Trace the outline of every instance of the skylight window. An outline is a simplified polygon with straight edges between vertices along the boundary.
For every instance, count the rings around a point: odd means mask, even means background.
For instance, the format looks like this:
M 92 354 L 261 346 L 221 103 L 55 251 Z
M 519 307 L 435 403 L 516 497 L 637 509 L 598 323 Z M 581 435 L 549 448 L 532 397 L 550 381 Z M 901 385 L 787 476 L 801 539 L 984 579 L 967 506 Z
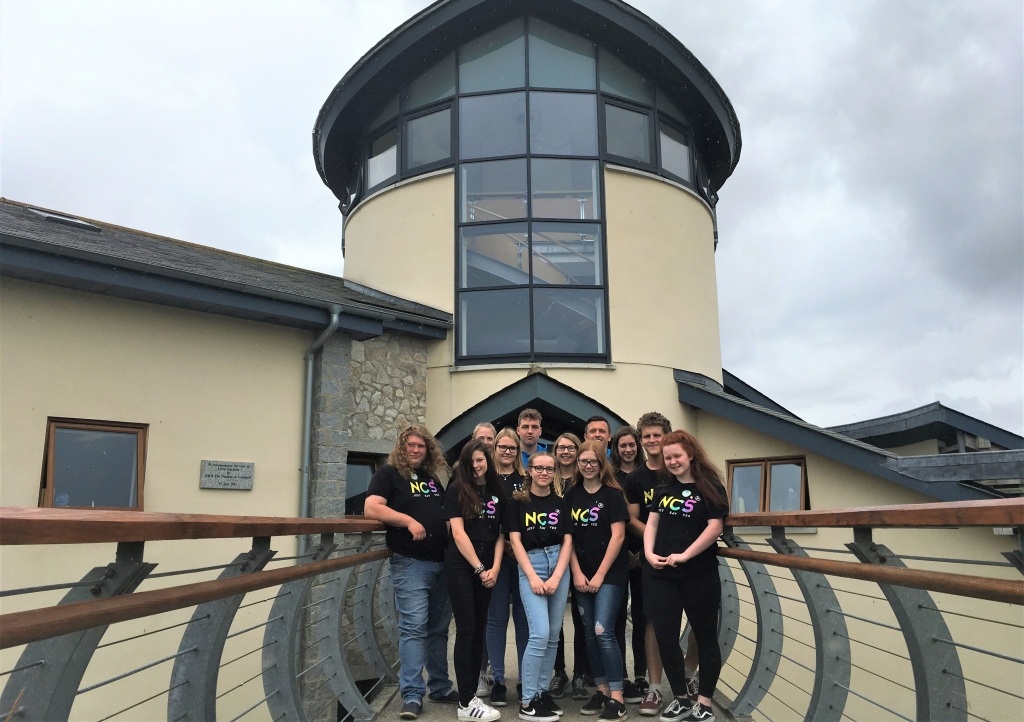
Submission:
M 90 231 L 101 232 L 100 228 L 79 218 L 31 208 L 28 208 L 29 211 L 41 217 L 47 221 L 58 223 Z

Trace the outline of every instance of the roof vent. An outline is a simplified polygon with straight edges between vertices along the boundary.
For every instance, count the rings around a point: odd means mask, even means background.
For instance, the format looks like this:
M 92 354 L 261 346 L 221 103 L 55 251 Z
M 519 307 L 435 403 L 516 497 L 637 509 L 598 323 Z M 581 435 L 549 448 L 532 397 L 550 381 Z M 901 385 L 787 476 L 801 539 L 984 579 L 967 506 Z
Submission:
M 102 231 L 99 227 L 78 218 L 46 211 L 31 208 L 27 208 L 28 211 L 42 217 L 46 221 L 63 224 L 77 228 L 97 232 Z

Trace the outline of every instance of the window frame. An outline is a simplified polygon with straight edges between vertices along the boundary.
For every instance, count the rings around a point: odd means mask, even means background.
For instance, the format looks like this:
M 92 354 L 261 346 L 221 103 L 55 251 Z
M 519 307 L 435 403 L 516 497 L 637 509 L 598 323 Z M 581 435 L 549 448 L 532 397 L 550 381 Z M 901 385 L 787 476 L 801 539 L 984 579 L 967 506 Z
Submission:
M 679 183 L 700 193 L 701 189 L 697 181 L 697 155 L 694 145 L 694 135 L 691 129 L 685 124 L 666 114 L 658 113 L 655 119 L 653 131 L 655 138 L 656 166 L 656 173 L 675 182 Z M 689 163 L 690 179 L 685 179 L 665 167 L 663 159 L 661 136 L 661 128 L 662 124 L 683 137 L 686 141 L 689 157 Z
M 733 491 L 734 469 L 741 468 L 760 467 L 759 513 L 769 513 L 787 510 L 774 510 L 768 509 L 771 497 L 771 465 L 792 464 L 799 466 L 801 471 L 800 475 L 799 506 L 795 511 L 804 511 L 809 510 L 807 463 L 805 457 L 784 456 L 782 457 L 773 457 L 730 460 L 726 461 L 727 469 L 727 477 L 726 486 L 730 503 L 730 513 L 739 513 L 732 509 L 734 497 Z
M 450 98 L 433 105 L 421 107 L 412 112 L 400 116 L 398 141 L 398 167 L 395 182 L 404 178 L 411 177 L 454 165 L 456 161 L 458 140 L 457 133 L 458 123 L 456 117 L 457 110 L 454 99 Z M 421 164 L 411 168 L 409 164 L 408 152 L 410 143 L 408 139 L 409 123 L 447 109 L 449 113 L 449 153 L 447 157 Z
M 98 509 L 143 511 L 149 425 L 141 423 L 84 419 L 61 417 L 48 417 L 44 447 L 43 464 L 38 502 L 39 508 Z M 136 506 L 83 507 L 77 506 L 55 507 L 53 501 L 55 489 L 54 478 L 57 429 L 67 429 L 83 431 L 136 434 Z
M 348 470 L 351 465 L 364 465 L 370 467 L 370 477 L 386 463 L 386 455 L 375 454 L 363 452 L 349 452 L 346 457 L 346 483 L 344 505 L 344 512 L 346 516 L 350 514 L 349 510 L 349 500 L 353 496 L 349 494 L 348 477 Z M 362 491 L 364 505 L 367 493 L 368 492 Z
M 631 103 L 617 96 L 606 97 L 602 95 L 600 104 L 599 117 L 601 125 L 599 131 L 600 147 L 603 161 L 610 162 L 658 174 L 660 163 L 660 149 L 657 142 L 658 119 L 655 108 Z M 611 152 L 608 148 L 607 105 L 646 116 L 648 120 L 647 146 L 650 160 L 647 164 L 636 159 L 618 155 Z

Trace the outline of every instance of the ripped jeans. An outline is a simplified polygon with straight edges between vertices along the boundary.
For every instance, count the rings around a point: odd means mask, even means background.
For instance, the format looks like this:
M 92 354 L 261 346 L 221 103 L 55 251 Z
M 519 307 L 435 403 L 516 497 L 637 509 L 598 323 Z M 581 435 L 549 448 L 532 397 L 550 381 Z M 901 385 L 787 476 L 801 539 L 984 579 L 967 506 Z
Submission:
M 587 655 L 595 683 L 599 685 L 607 683 L 610 691 L 622 691 L 624 670 L 621 651 L 615 636 L 615 623 L 626 587 L 607 583 L 602 585 L 596 593 L 581 593 L 577 591 L 576 598 L 582 618 L 586 642 Z

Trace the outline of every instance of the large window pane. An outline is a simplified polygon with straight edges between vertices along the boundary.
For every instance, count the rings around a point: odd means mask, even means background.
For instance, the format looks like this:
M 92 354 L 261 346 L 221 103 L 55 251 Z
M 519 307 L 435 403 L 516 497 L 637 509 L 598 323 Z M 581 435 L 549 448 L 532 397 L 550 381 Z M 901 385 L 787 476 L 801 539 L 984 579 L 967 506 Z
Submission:
M 650 83 L 637 72 L 610 53 L 602 49 L 600 57 L 600 88 L 604 92 L 616 95 L 648 105 L 653 105 L 653 91 Z
M 586 220 L 599 218 L 600 213 L 599 168 L 597 161 L 548 159 L 532 159 L 531 164 L 531 189 L 532 217 L 537 218 L 560 218 Z
M 430 114 L 409 120 L 406 125 L 406 167 L 410 169 L 451 158 L 451 112 L 449 107 Z
M 605 105 L 606 145 L 608 153 L 646 164 L 651 164 L 651 119 L 649 114 L 626 109 L 609 103 Z
M 768 511 L 787 511 L 798 510 L 802 508 L 800 494 L 802 483 L 802 468 L 800 464 L 788 462 L 770 464 L 770 495 Z
M 453 53 L 411 82 L 404 90 L 402 96 L 403 110 L 408 111 L 455 95 L 455 57 Z
M 521 87 L 525 87 L 525 46 L 522 20 L 515 20 L 463 45 L 460 50 L 459 59 L 459 89 L 461 93 L 467 93 Z
M 596 86 L 596 76 L 595 47 L 591 42 L 540 20 L 530 18 L 529 64 L 531 87 L 542 87 L 593 90 Z
M 532 153 L 556 155 L 593 156 L 598 155 L 596 106 L 596 95 L 571 93 L 530 92 L 530 144 Z
M 459 252 L 460 266 L 459 283 L 461 288 L 477 288 L 497 286 L 524 285 L 529 281 L 529 253 L 527 241 L 527 227 L 525 223 L 463 227 L 460 231 L 460 245 Z
M 538 354 L 561 354 L 584 355 L 601 354 L 605 352 L 605 318 L 603 290 L 567 289 L 540 287 L 534 289 L 534 351 Z
M 731 505 L 731 513 L 752 513 L 760 511 L 762 464 L 746 466 L 732 466 Z
M 464 291 L 459 294 L 460 306 L 459 330 L 461 335 L 459 345 L 461 356 L 500 356 L 529 354 L 530 348 L 529 290 L 517 289 L 478 291 Z
M 396 94 L 389 99 L 387 104 L 376 116 L 367 127 L 370 130 L 374 129 L 392 119 L 398 115 L 399 107 L 399 96 Z
M 526 116 L 525 93 L 519 92 L 464 98 L 460 99 L 460 157 L 464 159 L 499 156 L 521 155 L 526 153 Z
M 461 222 L 495 221 L 527 217 L 527 168 L 525 159 L 507 160 L 461 164 Z
M 603 283 L 603 257 L 600 226 L 596 224 L 538 223 L 533 224 L 531 244 L 533 283 L 538 284 L 565 285 L 599 285 Z
M 397 130 L 392 130 L 371 143 L 370 150 L 370 155 L 367 166 L 368 186 L 372 188 L 397 174 Z
M 138 433 L 99 431 L 63 428 L 55 428 L 54 454 L 51 463 L 53 493 L 52 502 L 53 507 L 137 507 Z
M 661 169 L 691 183 L 692 181 L 692 174 L 690 152 L 686 137 L 681 133 L 663 123 L 660 128 Z

